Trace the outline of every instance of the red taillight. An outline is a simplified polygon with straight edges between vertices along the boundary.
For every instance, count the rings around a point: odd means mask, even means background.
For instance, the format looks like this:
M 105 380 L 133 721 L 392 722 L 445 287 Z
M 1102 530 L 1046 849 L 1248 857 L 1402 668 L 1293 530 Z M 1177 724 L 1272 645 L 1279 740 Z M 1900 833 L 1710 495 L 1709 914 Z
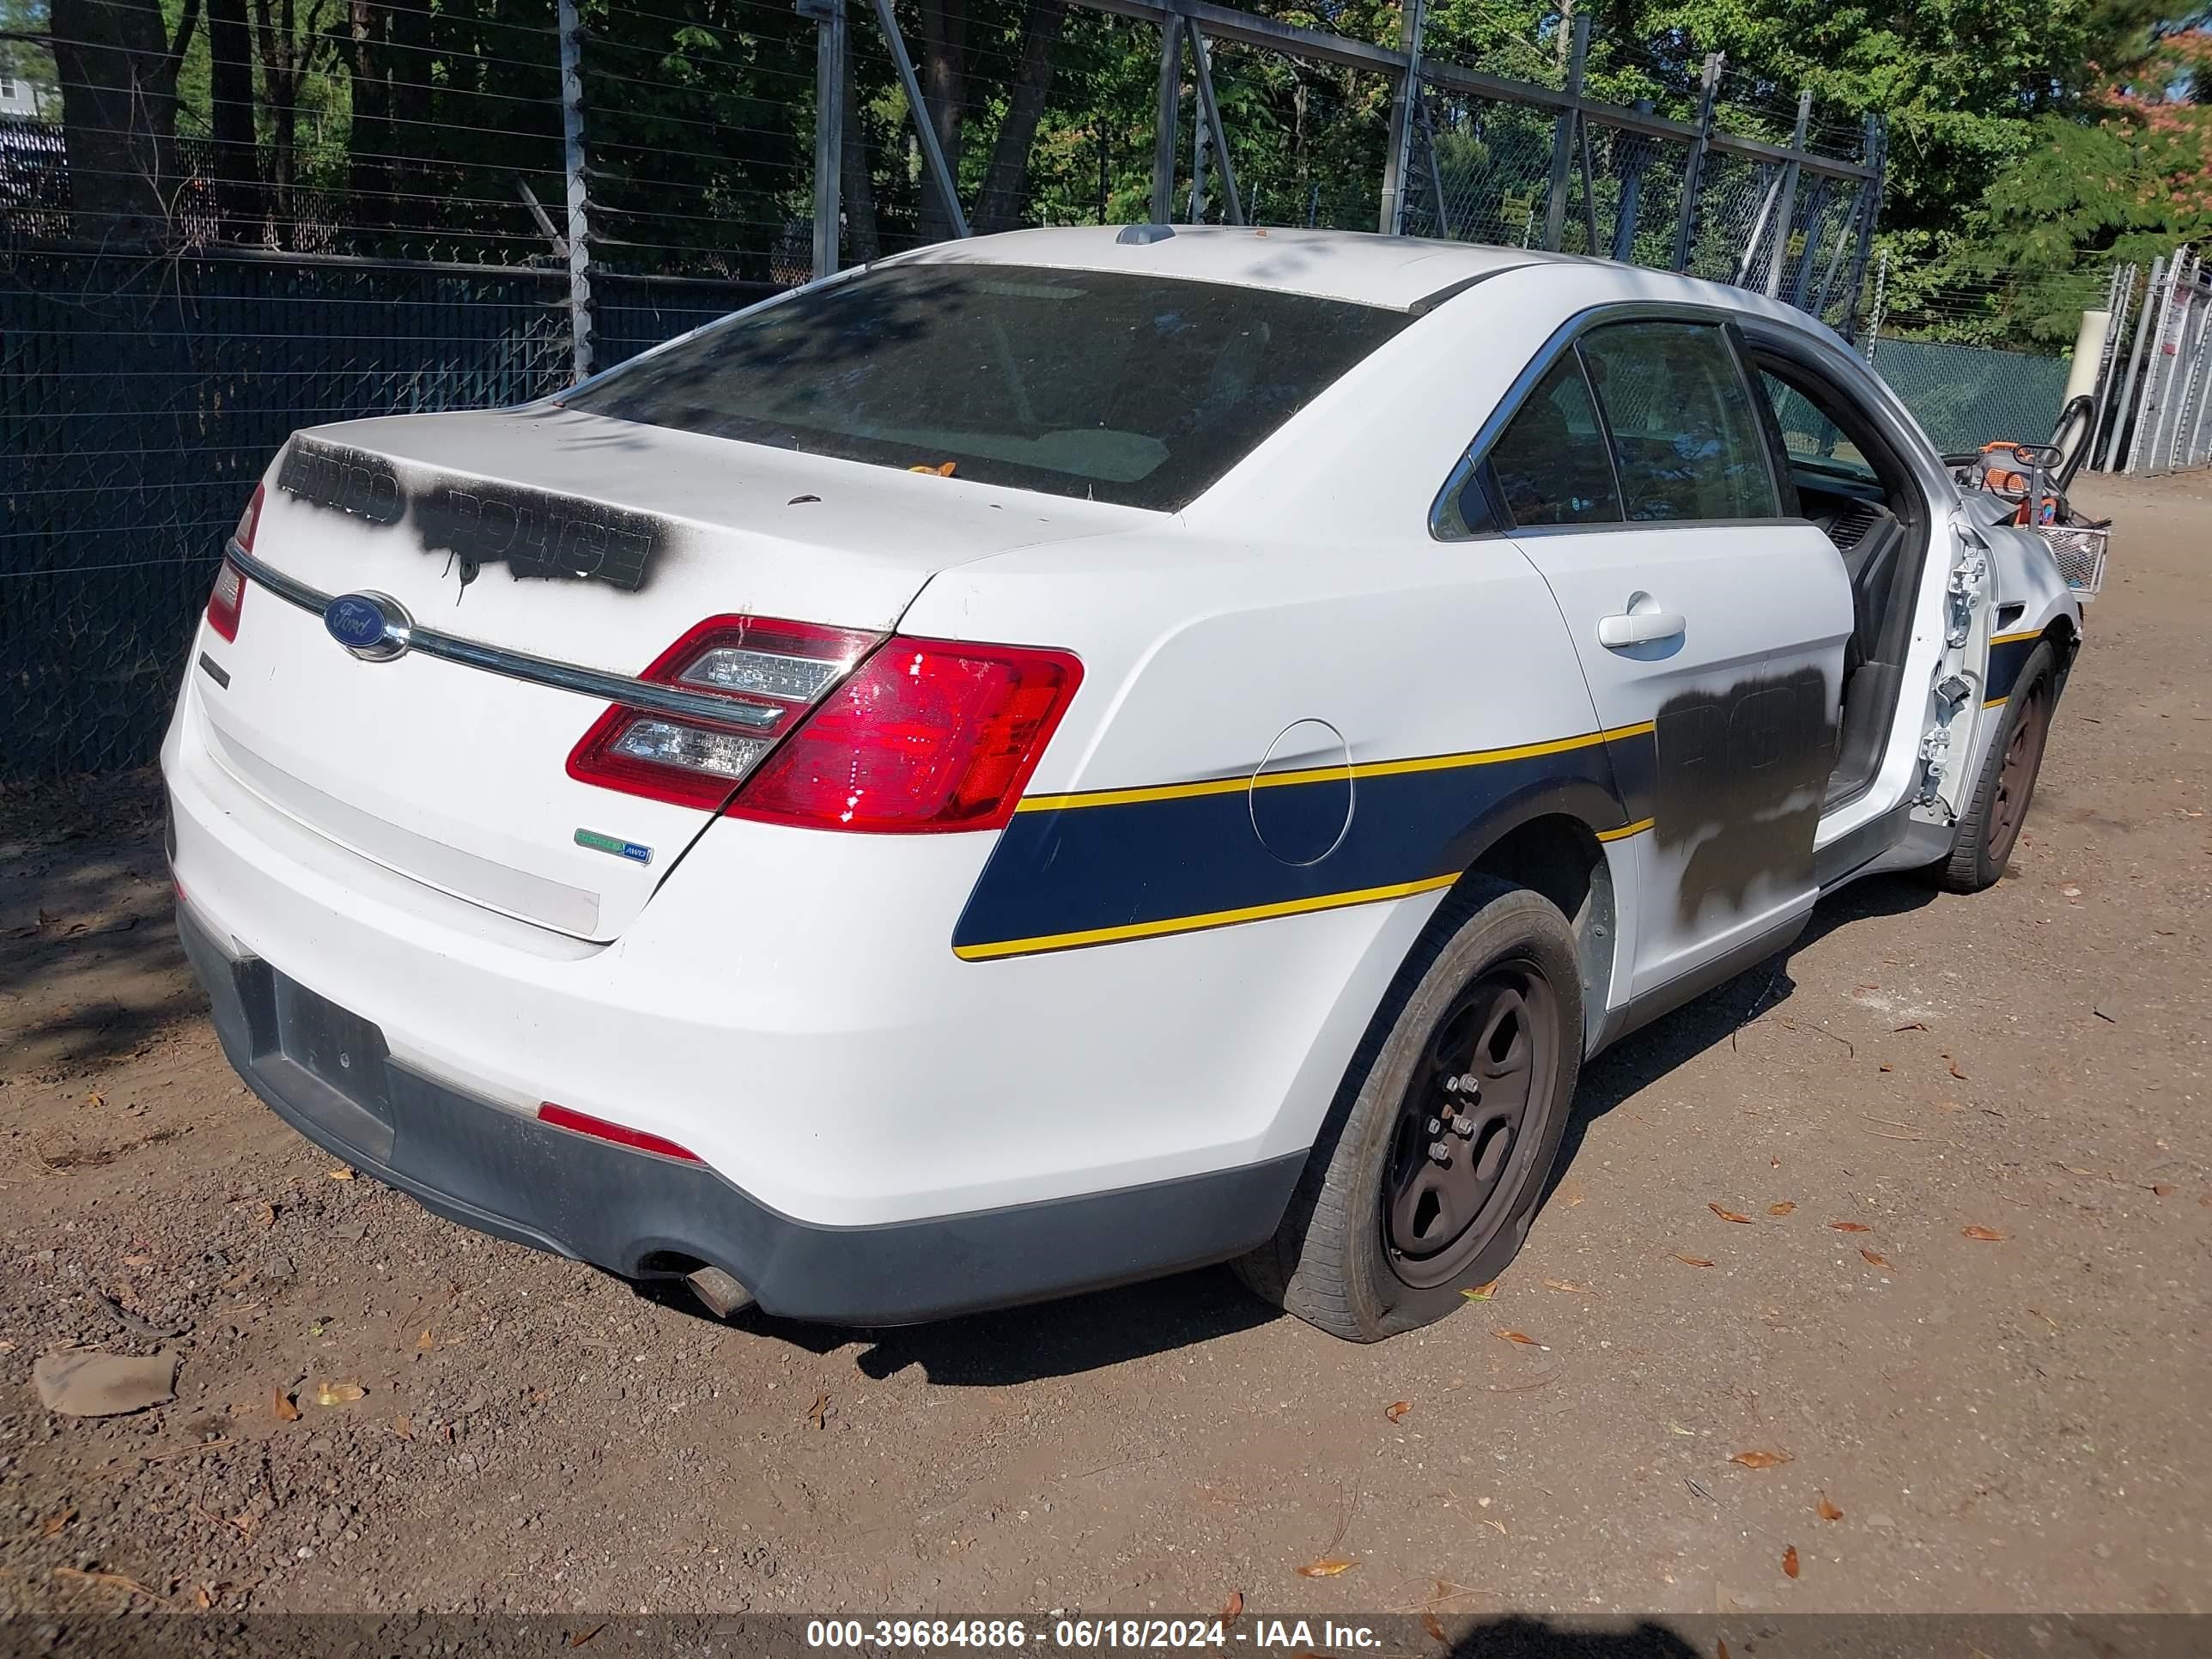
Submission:
M 625 1147 L 690 1162 L 703 1162 L 695 1152 L 665 1138 L 611 1122 L 549 1102 L 540 1103 L 537 1115 L 540 1121 Z
M 265 485 L 257 483 L 234 530 L 233 538 L 241 549 L 249 554 L 252 552 L 259 519 L 265 496 Z
M 245 575 L 237 565 L 227 557 L 221 566 L 210 592 L 206 612 L 209 625 L 227 641 L 236 640 L 246 586 Z
M 646 797 L 710 810 L 720 806 L 773 746 L 882 636 L 869 633 L 747 617 L 712 617 L 692 629 L 648 666 L 640 678 L 717 699 L 731 712 L 726 723 L 611 704 L 586 732 L 568 757 L 568 772 L 578 781 Z
M 206 612 L 209 623 L 225 641 L 236 640 L 246 586 L 244 573 L 234 562 L 226 557 L 213 584 Z M 250 554 L 252 550 L 266 487 L 257 483 L 231 537 L 240 549 Z
M 1004 824 L 1080 680 L 1080 662 L 1062 652 L 898 638 L 872 654 L 765 760 L 725 810 L 732 816 L 788 824 L 870 832 L 924 832 L 996 828 Z

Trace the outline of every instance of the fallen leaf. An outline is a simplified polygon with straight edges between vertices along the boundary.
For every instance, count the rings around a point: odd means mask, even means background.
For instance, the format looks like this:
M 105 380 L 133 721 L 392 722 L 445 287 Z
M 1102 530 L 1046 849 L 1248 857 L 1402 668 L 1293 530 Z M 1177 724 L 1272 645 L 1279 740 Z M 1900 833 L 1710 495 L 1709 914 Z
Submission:
M 570 1649 L 580 1648 L 591 1641 L 605 1626 L 602 1624 L 593 1626 L 570 1637 L 566 1644 Z
M 1709 1202 L 1708 1208 L 1723 1220 L 1742 1224 L 1752 1224 L 1752 1218 L 1748 1216 L 1728 1210 L 1717 1202 Z
M 1422 1615 L 1422 1624 L 1425 1632 L 1434 1640 L 1441 1644 L 1448 1641 L 1445 1631 L 1433 1609 L 1425 1609 Z
M 1912 1030 L 1926 1031 L 1930 1030 L 1924 1021 L 1914 1020 L 1893 1027 L 1893 1035 Z
M 1589 1294 L 1589 1287 L 1581 1285 L 1567 1281 L 1546 1278 L 1540 1281 L 1544 1286 L 1553 1291 L 1565 1293 Z
M 1884 1257 L 1870 1249 L 1861 1248 L 1860 1253 L 1864 1260 L 1870 1265 L 1893 1271 L 1893 1265 Z
M 214 1604 L 213 1598 L 208 1588 L 204 1585 L 196 1588 L 193 1593 L 193 1604 L 196 1609 L 204 1611 L 211 1609 Z
M 314 1404 L 325 1407 L 337 1407 L 358 1401 L 365 1397 L 367 1390 L 357 1382 L 332 1381 L 325 1379 L 317 1384 L 313 1397 Z
M 818 1394 L 807 1415 L 807 1419 L 817 1430 L 826 1429 L 827 1418 L 830 1413 L 830 1395 L 826 1392 Z
M 2164 1183 L 2153 1184 L 2150 1189 L 2155 1196 L 2162 1198 L 2171 1195 L 2174 1189 L 2171 1184 Z
M 1870 1226 L 1853 1221 L 1833 1221 L 1829 1224 L 1832 1230 L 1847 1233 L 1866 1233 L 1874 1231 Z
M 1948 1068 L 1950 1075 L 1960 1080 L 1970 1080 L 1967 1074 L 1961 1069 L 1956 1061 L 1953 1060 L 1948 1065 Z
M 2000 1231 L 1979 1225 L 1969 1225 L 1962 1230 L 1966 1237 L 1982 1242 L 2003 1242 L 2008 1236 Z
M 1357 1562 L 1355 1559 L 1323 1558 L 1298 1566 L 1296 1571 L 1299 1576 L 1313 1578 L 1336 1577 L 1355 1566 Z
M 1231 1591 L 1218 1616 L 1224 1622 L 1233 1621 L 1243 1614 L 1244 1605 L 1244 1596 L 1240 1589 Z
M 1717 1640 L 1717 1659 L 1731 1659 L 1730 1652 L 1724 1639 Z
M 1677 1253 L 1674 1259 L 1694 1267 L 1704 1268 L 1710 1268 L 1717 1265 L 1710 1259 L 1699 1258 Z
M 40 1537 L 50 1538 L 55 1536 L 67 1528 L 76 1514 L 76 1510 L 71 1508 L 61 1511 L 48 1517 L 40 1523 Z
M 1823 1492 L 1819 1496 L 1817 1512 L 1823 1521 L 1833 1522 L 1843 1518 L 1844 1511 L 1832 1502 Z
M 1474 1301 L 1486 1301 L 1493 1297 L 1497 1286 L 1497 1281 L 1493 1280 L 1478 1286 L 1462 1291 L 1463 1297 Z
M 1393 1424 L 1400 1422 L 1412 1409 L 1411 1402 L 1401 1400 L 1393 1403 L 1385 1409 L 1384 1416 Z
M 1765 1470 L 1794 1461 L 1792 1455 L 1778 1452 L 1758 1450 L 1746 1450 L 1732 1455 L 1729 1461 L 1738 1465 L 1754 1470 Z
M 1670 1419 L 1666 1425 L 1670 1432 L 1679 1436 L 1693 1437 L 1696 1431 Z
M 278 1421 L 289 1422 L 297 1420 L 302 1413 L 284 1389 L 278 1387 L 270 1390 L 270 1410 Z
M 1782 1570 L 1787 1577 L 1793 1580 L 1796 1579 L 1800 1573 L 1799 1558 L 1796 1548 L 1793 1545 L 1786 1547 L 1782 1559 Z
M 394 1419 L 392 1429 L 393 1435 L 403 1441 L 411 1441 L 412 1436 L 411 1414 L 402 1413 Z
M 1784 1200 L 1767 1206 L 1766 1213 L 1774 1217 L 1783 1217 L 1792 1213 L 1796 1206 L 1793 1201 Z
M 88 1103 L 96 1108 L 104 1107 L 106 1103 L 104 1094 L 98 1091 L 94 1091 L 88 1097 Z
M 417 1352 L 434 1352 L 437 1345 L 431 1331 L 426 1328 L 419 1335 L 415 1345 Z
M 1503 1340 L 1519 1345 L 1543 1347 L 1536 1340 L 1517 1330 L 1504 1330 L 1492 1333 Z
M 350 1181 L 356 1178 L 356 1172 L 351 1167 L 340 1166 L 327 1171 L 327 1178 L 340 1181 Z

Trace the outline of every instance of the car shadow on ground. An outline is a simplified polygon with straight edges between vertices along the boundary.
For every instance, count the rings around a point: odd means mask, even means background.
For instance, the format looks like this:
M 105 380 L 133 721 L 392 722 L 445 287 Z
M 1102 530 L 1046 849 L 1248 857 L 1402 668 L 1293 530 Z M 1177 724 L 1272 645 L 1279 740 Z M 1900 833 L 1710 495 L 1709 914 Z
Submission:
M 1724 1041 L 1788 1000 L 1796 988 L 1788 969 L 1793 957 L 1853 921 L 1908 913 L 1937 898 L 1934 886 L 1911 875 L 1887 875 L 1859 881 L 1820 901 L 1798 938 L 1782 951 L 1622 1040 L 1589 1062 L 1583 1072 L 1571 1117 L 1547 1190 L 1547 1200 L 1570 1172 L 1590 1125 L 1662 1077 Z
M 1480 1621 L 1455 1638 L 1449 1650 L 1453 1659 L 1705 1659 L 1703 1656 L 1674 1631 L 1648 1620 L 1626 1630 L 1593 1631 L 1562 1626 L 1537 1617 L 1510 1615 Z
M 1079 1374 L 1249 1330 L 1285 1316 L 1249 1294 L 1226 1267 L 1215 1267 L 1054 1302 L 893 1330 L 862 1331 L 803 1324 L 749 1310 L 728 1322 L 737 1328 L 823 1354 L 860 1344 L 855 1364 L 877 1380 L 919 1366 L 931 1383 L 949 1387 L 999 1387 Z M 1912 878 L 1891 877 L 1856 884 L 1818 905 L 1802 935 L 1786 951 L 1627 1038 L 1587 1067 L 1551 1185 L 1568 1174 L 1590 1124 L 1654 1081 L 1787 1000 L 1795 988 L 1787 969 L 1791 955 L 1854 921 L 1905 913 L 1934 900 L 1934 889 Z M 1686 1651 L 1667 1632 L 1599 1637 L 1534 1628 L 1483 1637 L 1484 1654 L 1668 1655 Z M 639 1294 L 695 1317 L 709 1317 L 681 1284 L 640 1284 Z

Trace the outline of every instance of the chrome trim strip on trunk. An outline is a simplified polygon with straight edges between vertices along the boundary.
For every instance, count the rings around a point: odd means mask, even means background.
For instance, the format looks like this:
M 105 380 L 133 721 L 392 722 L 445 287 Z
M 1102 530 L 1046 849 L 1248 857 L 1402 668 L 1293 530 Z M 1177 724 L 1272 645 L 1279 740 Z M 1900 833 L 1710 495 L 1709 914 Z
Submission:
M 518 680 L 622 704 L 625 707 L 726 726 L 772 727 L 783 717 L 783 711 L 545 659 L 502 647 L 489 646 L 414 624 L 387 624 L 386 636 L 410 651 Z M 333 599 L 258 560 L 232 540 L 227 544 L 226 556 L 252 581 L 299 608 L 321 615 Z

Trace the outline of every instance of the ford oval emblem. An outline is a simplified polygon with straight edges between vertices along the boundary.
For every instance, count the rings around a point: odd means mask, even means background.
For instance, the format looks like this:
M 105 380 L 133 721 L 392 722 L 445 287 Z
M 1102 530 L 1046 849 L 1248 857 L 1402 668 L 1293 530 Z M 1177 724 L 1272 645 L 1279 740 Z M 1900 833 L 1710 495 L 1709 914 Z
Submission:
M 356 592 L 336 596 L 325 607 L 324 617 L 327 633 L 355 656 L 370 661 L 390 660 L 408 649 L 410 623 L 404 610 L 389 596 L 369 592 Z

